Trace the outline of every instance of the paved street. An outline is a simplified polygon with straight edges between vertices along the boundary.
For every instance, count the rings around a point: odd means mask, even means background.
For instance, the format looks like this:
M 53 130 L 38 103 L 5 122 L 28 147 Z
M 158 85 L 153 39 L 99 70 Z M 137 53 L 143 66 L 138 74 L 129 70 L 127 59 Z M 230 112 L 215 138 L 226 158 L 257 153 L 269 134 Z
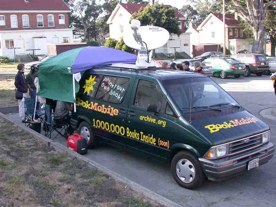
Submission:
M 181 206 L 194 206 L 198 207 L 203 206 L 225 207 L 230 206 L 256 206 L 260 207 L 267 206 L 275 206 L 276 202 L 276 156 L 267 164 L 260 167 L 245 174 L 223 182 L 211 182 L 207 181 L 204 186 L 199 189 L 193 191 L 182 188 L 177 185 L 170 174 L 169 167 L 157 162 L 139 156 L 139 154 L 132 154 L 106 146 L 103 146 L 89 151 L 86 156 L 103 166 L 167 198 L 175 202 Z M 276 121 L 262 117 L 260 114 L 261 111 L 268 108 L 276 108 L 276 97 L 273 92 L 272 83 L 267 76 L 257 77 L 252 75 L 251 77 L 242 77 L 239 79 L 228 79 L 224 80 L 217 78 L 213 78 L 217 82 L 231 94 L 238 102 L 255 115 L 267 123 L 271 127 L 272 133 L 272 142 L 276 144 Z M 66 144 L 65 139 L 60 138 L 55 139 L 64 144 Z M 15 115 L 10 116 L 15 118 Z

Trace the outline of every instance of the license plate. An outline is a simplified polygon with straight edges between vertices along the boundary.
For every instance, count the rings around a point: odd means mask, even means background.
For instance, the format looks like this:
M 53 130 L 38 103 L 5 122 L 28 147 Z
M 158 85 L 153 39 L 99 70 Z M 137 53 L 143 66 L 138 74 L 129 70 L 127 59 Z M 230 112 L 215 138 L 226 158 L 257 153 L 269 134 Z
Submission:
M 263 63 L 261 63 L 261 65 L 266 65 Z
M 259 167 L 259 158 L 256 158 L 256 159 L 249 161 L 247 168 L 249 170 L 253 169 L 254 168 Z

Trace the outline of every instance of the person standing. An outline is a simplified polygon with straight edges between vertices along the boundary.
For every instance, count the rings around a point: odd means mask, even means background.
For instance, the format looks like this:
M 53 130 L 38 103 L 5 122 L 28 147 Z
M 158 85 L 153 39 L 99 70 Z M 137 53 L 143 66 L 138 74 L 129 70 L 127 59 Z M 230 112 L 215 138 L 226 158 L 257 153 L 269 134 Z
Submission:
M 273 82 L 273 86 L 275 95 L 276 95 L 276 72 L 274 73 L 270 76 L 270 78 Z
M 189 65 L 190 65 L 189 61 L 184 61 L 183 63 L 183 67 L 184 71 L 190 71 Z
M 25 110 L 24 95 L 22 94 L 27 93 L 28 88 L 27 87 L 27 86 L 24 73 L 25 67 L 25 65 L 23 64 L 18 64 L 17 68 L 18 70 L 18 71 L 15 77 L 15 81 L 14 84 L 16 88 L 16 99 L 18 99 L 19 115 L 23 123 L 24 121 L 25 123 Z
M 201 65 L 200 61 L 196 61 L 194 65 L 195 69 L 195 72 L 198 73 L 204 74 L 203 69 Z

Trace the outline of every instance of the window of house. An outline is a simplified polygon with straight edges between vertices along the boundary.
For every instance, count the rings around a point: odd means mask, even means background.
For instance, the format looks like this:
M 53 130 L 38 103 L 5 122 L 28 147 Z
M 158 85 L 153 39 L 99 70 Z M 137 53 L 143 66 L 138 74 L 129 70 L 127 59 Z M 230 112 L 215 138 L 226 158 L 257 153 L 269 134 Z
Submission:
M 14 47 L 14 40 L 12 39 L 7 39 L 6 41 L 5 39 L 5 44 L 7 49 L 13 49 Z
M 65 16 L 62 14 L 61 13 L 58 17 L 59 21 L 59 24 L 65 24 Z
M 243 30 L 240 30 L 240 37 L 243 38 L 244 36 Z
M 234 32 L 235 37 L 238 37 L 238 29 L 235 29 Z
M 11 22 L 11 28 L 18 28 L 18 24 L 17 15 L 12 15 L 10 16 Z
M 129 86 L 129 82 L 130 82 L 129 78 L 120 77 L 104 76 L 102 81 L 101 82 L 96 95 L 95 99 L 106 101 L 112 103 L 122 103 L 123 100 L 125 96 L 127 90 Z
M 37 17 L 37 27 L 44 27 L 43 16 L 44 15 L 38 14 Z
M 54 19 L 54 15 L 53 14 L 49 14 L 48 17 L 48 27 L 54 27 L 55 25 Z
M 229 28 L 229 35 L 230 37 L 233 36 L 233 29 L 231 28 Z
M 182 26 L 181 21 L 178 21 L 179 29 L 182 30 Z
M 151 108 L 155 108 L 157 112 L 160 112 L 161 110 L 162 102 L 163 98 L 163 94 L 159 86 L 153 82 L 150 81 L 140 80 L 138 84 L 137 90 L 136 92 L 134 104 L 135 106 L 144 110 L 147 111 Z
M 29 22 L 29 15 L 24 14 L 23 16 L 22 14 L 22 24 L 23 28 L 29 28 L 30 27 Z
M 215 32 L 211 32 L 211 37 L 214 38 L 215 38 Z
M 4 15 L 0 15 L 0 26 L 5 26 L 5 16 Z

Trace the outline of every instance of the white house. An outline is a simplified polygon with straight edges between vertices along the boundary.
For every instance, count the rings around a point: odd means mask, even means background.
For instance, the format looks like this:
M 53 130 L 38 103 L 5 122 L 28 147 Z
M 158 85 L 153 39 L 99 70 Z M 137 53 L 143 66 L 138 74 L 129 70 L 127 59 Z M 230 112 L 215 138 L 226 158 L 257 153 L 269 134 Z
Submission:
M 189 53 L 190 51 L 189 55 L 192 57 L 194 56 L 193 53 L 193 46 L 200 44 L 200 41 L 199 32 L 196 28 L 196 26 L 191 23 L 185 33 L 187 37 L 190 40 L 186 41 L 189 42 Z
M 145 3 L 137 4 L 118 3 L 107 21 L 107 23 L 109 26 L 109 30 L 110 38 L 112 38 L 118 40 L 122 37 L 124 32 L 124 28 L 129 27 L 130 20 L 133 13 L 137 12 L 147 6 L 148 4 Z M 174 51 L 172 50 L 179 51 L 185 51 L 186 53 L 190 53 L 190 49 L 189 36 L 185 33 L 184 16 L 178 12 L 176 12 L 176 16 L 178 17 L 179 21 L 179 26 L 182 32 L 183 33 L 179 36 L 175 35 L 176 34 L 171 34 L 170 39 L 167 44 L 163 47 L 158 49 L 160 51 L 167 51 L 165 50 Z
M 223 28 L 224 28 L 223 21 L 223 15 L 219 13 L 210 13 L 206 18 L 197 28 L 197 30 L 199 33 L 199 44 L 218 44 L 222 46 L 223 46 L 224 41 L 224 37 Z M 226 47 L 230 50 L 232 54 L 234 54 L 240 50 L 246 49 L 249 50 L 251 46 L 246 38 L 240 25 L 238 20 L 236 19 L 234 14 L 226 14 L 225 17 L 225 23 Z
M 73 42 L 73 34 L 72 29 L 69 28 L 69 20 L 68 13 L 70 13 L 69 7 L 65 4 L 63 0 L 53 0 L 49 1 L 43 0 L 0 0 L 0 56 L 5 56 L 11 59 L 15 59 L 15 55 L 31 53 L 37 55 L 48 54 L 47 45 L 55 43 L 64 43 Z

